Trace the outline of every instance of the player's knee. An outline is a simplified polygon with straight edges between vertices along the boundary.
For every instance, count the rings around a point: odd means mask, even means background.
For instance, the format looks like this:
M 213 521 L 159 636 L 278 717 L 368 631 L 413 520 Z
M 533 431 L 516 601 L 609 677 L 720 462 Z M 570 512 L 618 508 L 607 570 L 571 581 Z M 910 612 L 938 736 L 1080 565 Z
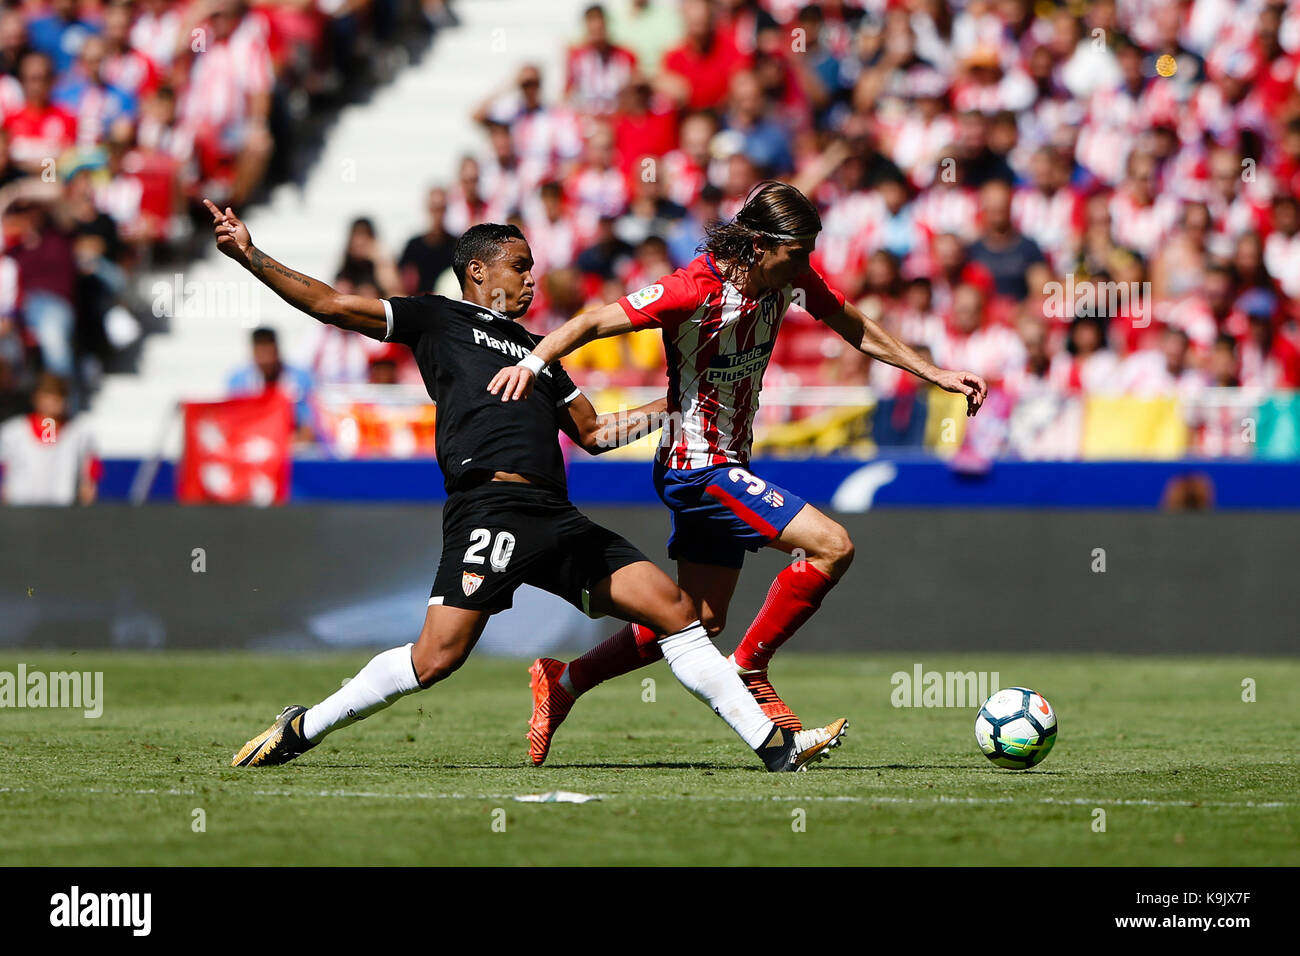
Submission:
M 674 633 L 684 629 L 700 619 L 700 615 L 693 601 L 687 593 L 678 589 L 674 598 L 664 602 L 661 606 L 661 619 L 658 630 L 664 634 Z
M 412 661 L 418 681 L 422 687 L 427 687 L 449 676 L 461 667 L 468 655 L 459 651 L 439 647 L 422 649 L 418 643 L 412 652 Z
M 713 638 L 724 630 L 726 623 L 726 617 L 725 612 L 721 612 L 705 607 L 699 615 L 699 618 L 709 636 Z
M 832 577 L 837 579 L 847 571 L 855 556 L 855 547 L 846 530 L 836 523 L 832 523 L 825 536 L 825 540 L 821 549 L 824 560 Z

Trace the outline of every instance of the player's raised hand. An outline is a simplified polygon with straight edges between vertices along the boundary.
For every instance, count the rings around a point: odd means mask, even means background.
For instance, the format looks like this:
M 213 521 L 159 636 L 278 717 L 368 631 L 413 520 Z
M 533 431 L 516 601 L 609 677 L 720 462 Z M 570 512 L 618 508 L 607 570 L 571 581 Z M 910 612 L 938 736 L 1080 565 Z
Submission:
M 504 367 L 499 370 L 488 385 L 488 391 L 495 395 L 500 393 L 502 401 L 522 400 L 529 396 L 534 385 L 535 377 L 529 369 L 518 365 Z
M 218 250 L 239 263 L 246 265 L 253 247 L 250 234 L 245 224 L 237 218 L 229 206 L 223 212 L 209 200 L 204 198 L 203 202 L 213 216 L 214 222 L 214 235 Z
M 987 397 L 988 387 L 984 379 L 968 371 L 939 370 L 934 379 L 934 383 L 947 391 L 964 394 L 967 399 L 967 417 L 975 415 Z

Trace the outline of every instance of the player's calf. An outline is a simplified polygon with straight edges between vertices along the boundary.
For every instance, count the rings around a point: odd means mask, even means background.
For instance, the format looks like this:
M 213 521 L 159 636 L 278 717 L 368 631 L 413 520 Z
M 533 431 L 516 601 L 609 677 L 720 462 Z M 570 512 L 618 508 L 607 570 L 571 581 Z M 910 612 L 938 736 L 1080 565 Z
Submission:
M 273 726 L 245 744 L 232 763 L 238 766 L 263 766 L 288 761 L 316 744 L 326 735 L 386 708 L 403 696 L 417 691 L 448 676 L 461 666 L 486 623 L 490 613 L 442 606 L 430 606 L 419 642 L 387 650 L 375 656 L 349 681 L 333 694 L 309 709 L 288 707 Z
M 777 538 L 775 546 L 796 556 L 794 561 L 777 575 L 770 588 L 766 601 L 739 644 L 733 656 L 738 666 L 744 670 L 765 675 L 772 656 L 815 612 L 854 559 L 854 546 L 845 529 L 810 505 L 806 505 Z
M 489 612 L 432 603 L 427 612 L 424 627 L 411 652 L 411 663 L 420 687 L 426 688 L 448 677 L 464 664 L 490 616 Z

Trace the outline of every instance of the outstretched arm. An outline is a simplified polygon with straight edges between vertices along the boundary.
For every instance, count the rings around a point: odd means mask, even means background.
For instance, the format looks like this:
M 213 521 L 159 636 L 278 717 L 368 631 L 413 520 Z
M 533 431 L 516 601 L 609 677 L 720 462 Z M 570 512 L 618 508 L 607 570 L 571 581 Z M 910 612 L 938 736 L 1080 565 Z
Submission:
M 630 410 L 601 414 L 597 414 L 589 399 L 583 394 L 569 404 L 569 423 L 564 426 L 564 431 L 587 452 L 594 455 L 631 443 L 661 427 L 667 404 L 665 397 Z
M 529 396 L 539 370 L 595 339 L 631 332 L 634 326 L 621 306 L 614 302 L 575 316 L 543 338 L 526 358 L 520 364 L 500 369 L 488 385 L 488 391 L 494 395 L 500 393 L 502 401 L 520 400 Z
M 981 377 L 970 372 L 941 369 L 927 361 L 851 304 L 846 303 L 841 311 L 824 319 L 825 323 L 857 350 L 871 357 L 905 370 L 948 391 L 964 394 L 967 400 L 967 415 L 974 416 L 987 396 L 988 386 Z
M 214 234 L 218 250 L 240 264 L 285 301 L 324 323 L 360 333 L 379 340 L 385 339 L 388 329 L 384 304 L 381 299 L 340 293 L 330 286 L 286 267 L 255 247 L 245 224 L 227 207 L 224 213 L 206 198 L 205 204 L 214 217 Z

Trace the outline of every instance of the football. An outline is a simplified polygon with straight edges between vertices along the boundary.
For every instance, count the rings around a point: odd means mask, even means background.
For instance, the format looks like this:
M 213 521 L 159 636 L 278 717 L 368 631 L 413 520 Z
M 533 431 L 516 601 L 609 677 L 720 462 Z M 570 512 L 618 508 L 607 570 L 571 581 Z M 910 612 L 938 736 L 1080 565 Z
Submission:
M 975 734 L 980 750 L 997 766 L 1010 769 L 1028 769 L 1040 763 L 1053 748 L 1057 734 L 1057 717 L 1052 707 L 1041 695 L 1027 688 L 1013 687 L 1000 690 L 989 697 L 981 707 L 975 722 Z

